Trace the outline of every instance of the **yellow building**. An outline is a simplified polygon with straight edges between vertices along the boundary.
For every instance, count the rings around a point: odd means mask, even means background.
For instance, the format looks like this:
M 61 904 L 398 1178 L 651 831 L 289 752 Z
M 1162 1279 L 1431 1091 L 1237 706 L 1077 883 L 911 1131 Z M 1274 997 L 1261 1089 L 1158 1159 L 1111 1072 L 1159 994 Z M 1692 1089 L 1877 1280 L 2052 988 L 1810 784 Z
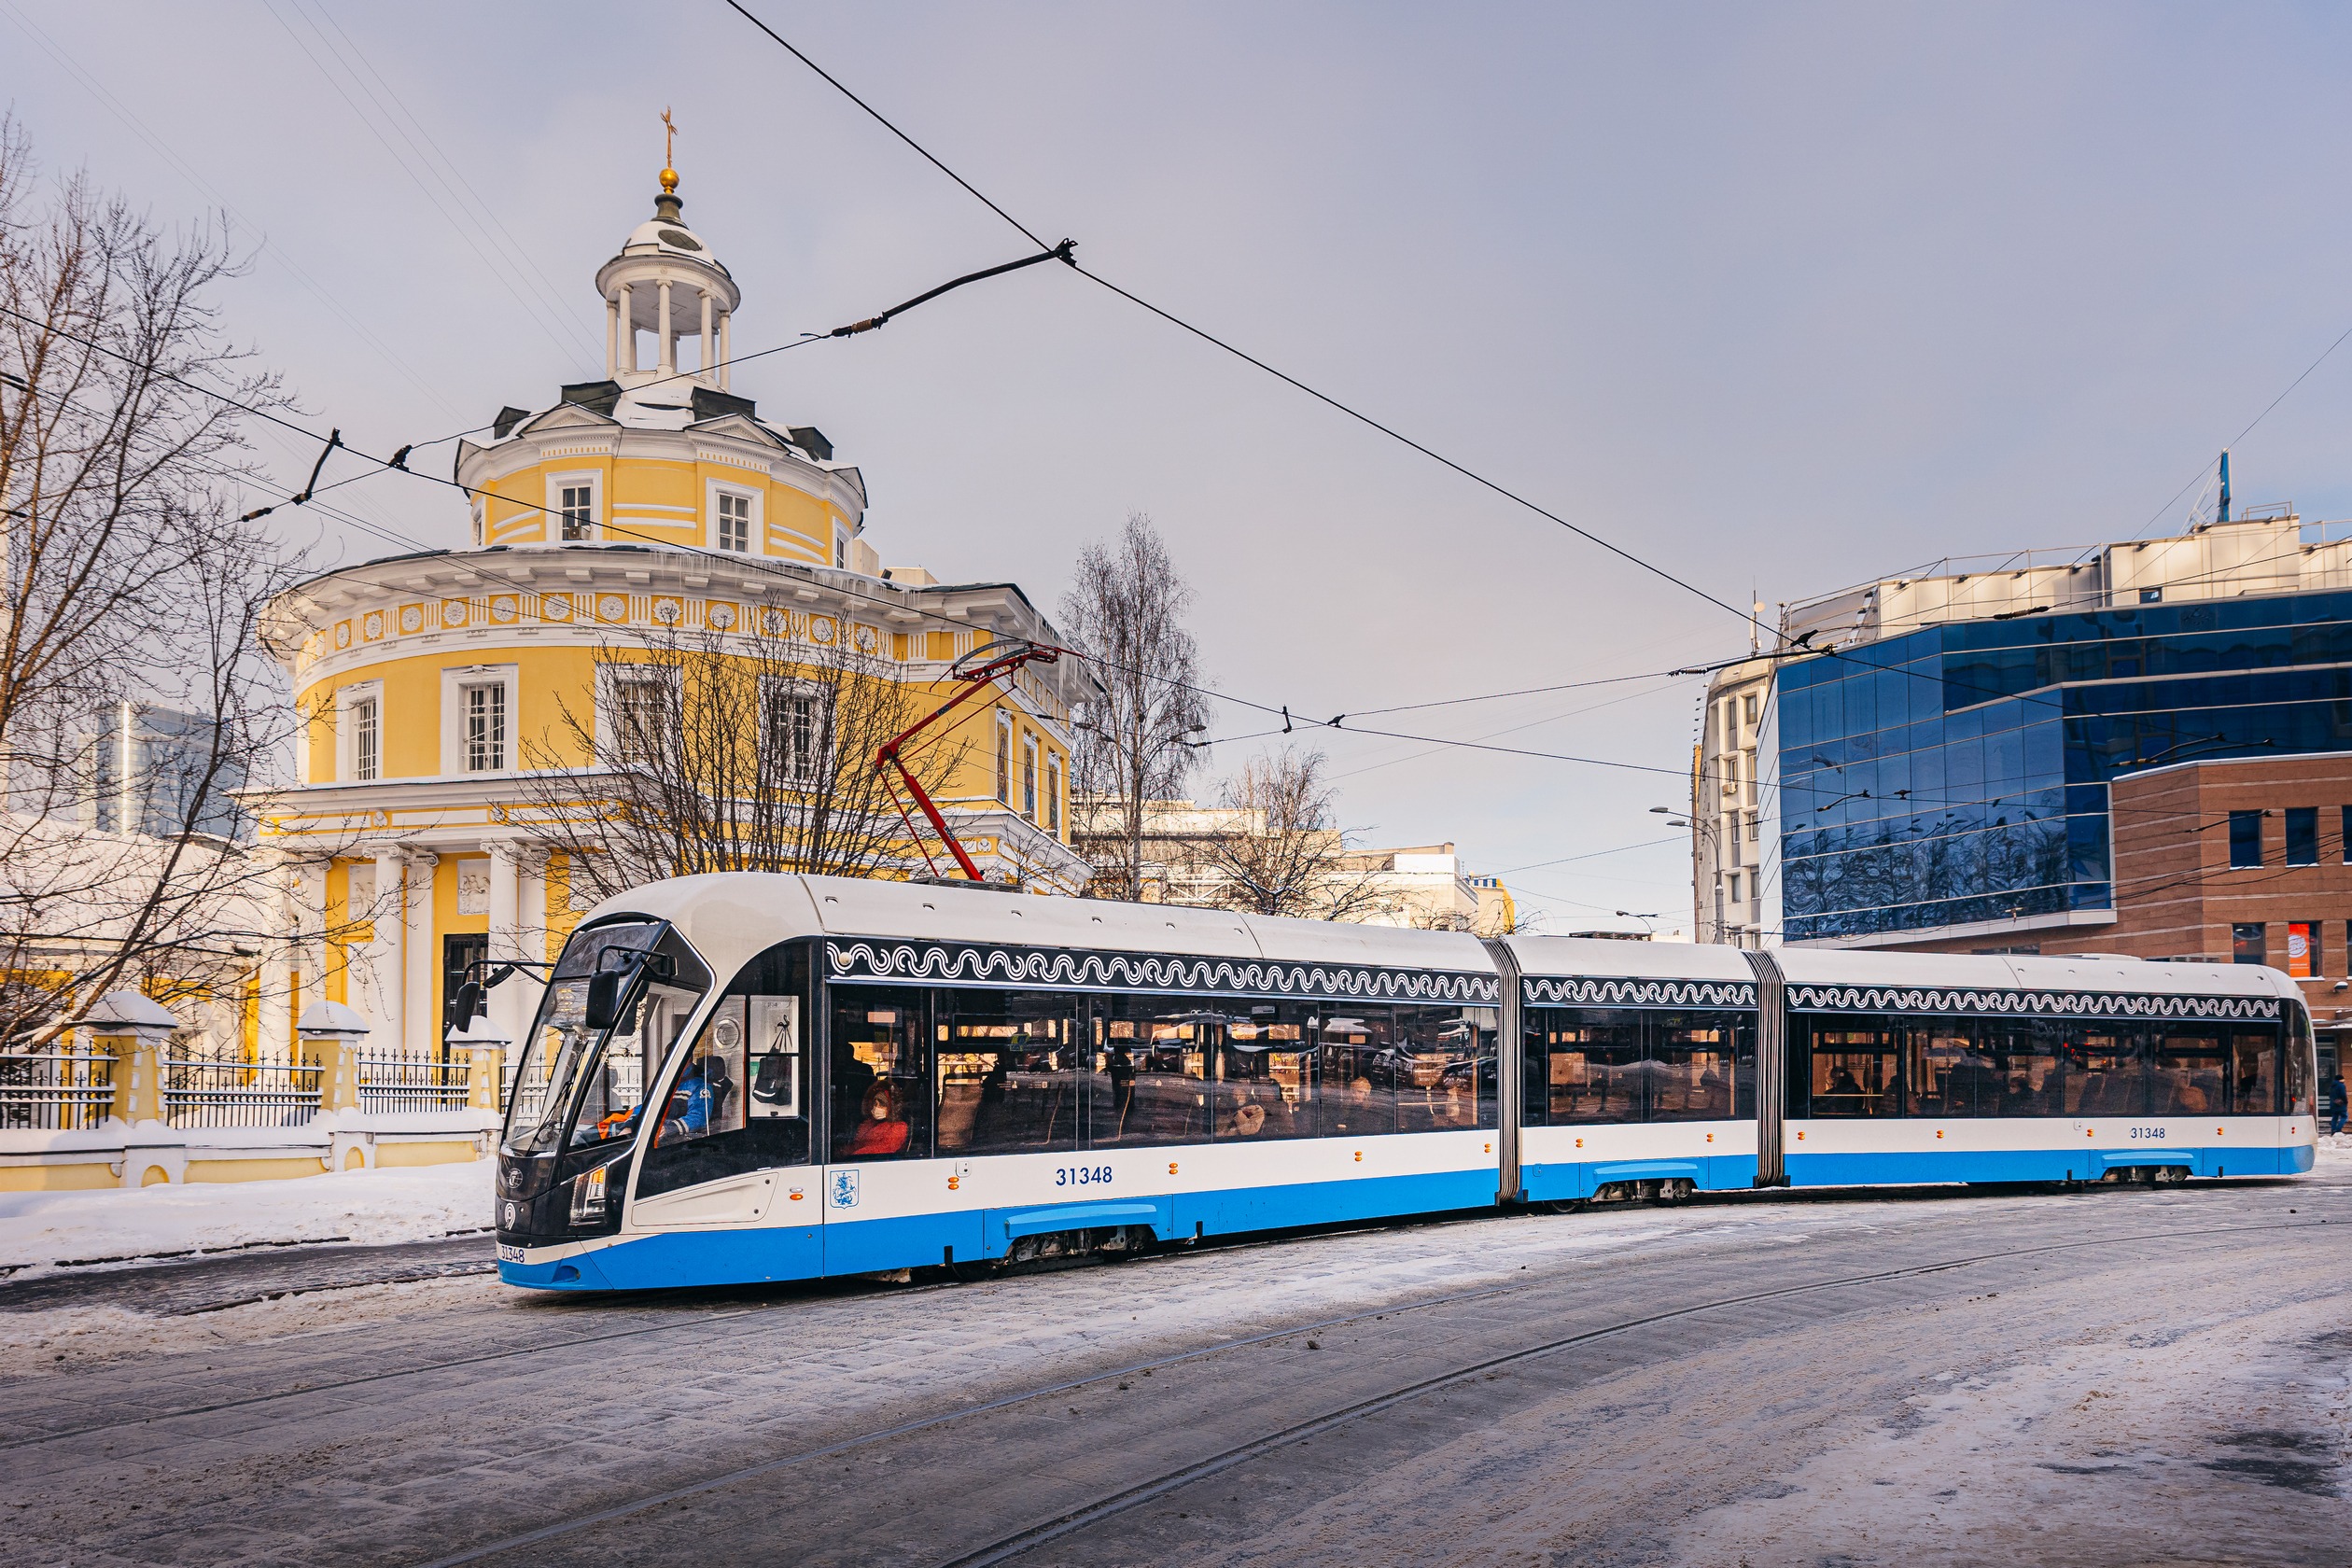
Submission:
M 447 997 L 468 962 L 485 958 L 551 959 L 578 913 L 564 855 L 550 856 L 531 829 L 531 767 L 593 768 L 600 758 L 580 755 L 577 715 L 597 716 L 598 660 L 661 629 L 691 629 L 721 642 L 759 623 L 817 646 L 847 637 L 890 679 L 946 693 L 949 663 L 997 639 L 1055 636 L 1021 591 L 1010 582 L 945 585 L 918 567 L 887 570 L 863 537 L 864 482 L 815 427 L 772 424 L 731 386 L 727 364 L 740 289 L 706 240 L 685 226 L 670 170 L 654 212 L 596 273 L 609 343 L 604 379 L 567 385 L 548 408 L 502 411 L 489 444 L 461 443 L 455 474 L 471 495 L 470 548 L 385 558 L 318 576 L 280 599 L 273 630 L 308 722 L 292 788 L 259 804 L 263 840 L 288 859 L 281 929 L 306 932 L 265 986 L 264 1043 L 286 1042 L 303 1005 L 320 996 L 353 1006 L 371 1023 L 368 1048 L 435 1053 Z M 1068 844 L 1070 704 L 1085 677 L 1069 662 L 1022 670 L 1015 690 L 973 701 L 960 725 L 962 765 L 925 782 L 981 866 L 1044 891 L 1076 891 L 1088 869 Z M 516 980 L 490 993 L 493 1031 L 511 1041 L 525 1027 L 537 988 Z

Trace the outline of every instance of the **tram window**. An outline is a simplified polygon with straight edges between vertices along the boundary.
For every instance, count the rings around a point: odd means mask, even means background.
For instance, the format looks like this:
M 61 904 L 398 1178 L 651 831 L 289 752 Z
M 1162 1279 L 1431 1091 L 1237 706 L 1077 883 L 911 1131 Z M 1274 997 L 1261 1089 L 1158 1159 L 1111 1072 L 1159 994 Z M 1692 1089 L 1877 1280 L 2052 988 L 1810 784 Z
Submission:
M 1323 1089 L 1312 1012 L 1299 1003 L 1228 1002 L 1217 1058 L 1214 1136 L 1218 1139 L 1267 1140 L 1314 1136 L 1318 1133 Z
M 1318 1055 L 1318 1073 L 1323 1088 L 1323 1130 L 1327 1137 L 1358 1137 L 1398 1131 L 1399 1072 L 1410 1077 L 1410 1069 L 1401 1064 L 1395 1042 L 1393 1014 L 1384 1007 L 1335 1006 L 1314 1015 L 1311 1029 Z
M 2216 1025 L 2159 1025 L 2149 1072 L 2149 1113 L 2153 1115 L 2205 1115 L 2225 1112 L 2228 1073 L 2228 1057 L 2225 1031 Z
M 1644 1032 L 1641 1014 L 1626 1010 L 1561 1010 L 1546 1013 L 1544 1029 L 1547 1068 L 1546 1099 L 1547 1120 L 1556 1125 L 1643 1121 Z
M 1408 1132 L 1474 1128 L 1493 1125 L 1493 1010 L 1453 1007 L 1404 1006 L 1394 1009 L 1394 1067 L 1400 1130 Z
M 658 1065 L 675 1043 L 701 993 L 666 984 L 651 984 L 615 1024 L 588 1076 L 586 1090 L 573 1122 L 569 1142 L 574 1147 L 635 1138 L 651 1065 Z
M 2065 1115 L 2065 1089 L 2068 1078 L 2062 1051 L 2068 1026 L 2053 1020 L 1995 1018 L 1981 1021 L 1978 1033 L 1979 1046 L 1988 1060 L 1992 1072 L 1980 1086 L 1978 1114 L 2013 1117 Z
M 1209 1141 L 1211 1057 L 1221 1025 L 1217 1012 L 1179 998 L 1144 995 L 1113 995 L 1094 999 L 1087 1010 L 1085 1040 L 1089 1147 L 1114 1147 L 1205 1142 Z
M 2148 1093 L 2146 1065 L 2136 1031 L 2106 1025 L 2065 1028 L 2060 1048 L 2065 1078 L 2062 1089 L 2065 1112 L 2070 1115 L 2127 1117 L 2146 1115 Z
M 1747 1015 L 1729 1013 L 1671 1012 L 1653 1015 L 1649 1020 L 1648 1119 L 1654 1121 L 1724 1120 L 1732 1117 L 1735 1068 L 1743 1032 L 1746 1036 L 1748 1068 L 1753 1071 L 1752 1025 Z
M 1548 1011 L 1528 1010 L 1522 1015 L 1521 1071 L 1521 1124 L 1532 1127 L 1546 1125 L 1548 1120 L 1548 1070 L 1546 1020 L 1553 1016 Z
M 574 934 L 561 955 L 539 1019 L 517 1062 L 509 1114 L 508 1147 L 517 1149 L 573 1148 L 619 1142 L 635 1136 L 650 1042 L 657 1062 L 709 985 L 709 978 L 690 947 L 657 922 L 624 922 L 595 927 Z M 629 982 L 627 1013 L 607 1029 L 590 1029 L 585 1007 L 590 977 L 600 970 L 623 973 Z
M 799 1019 L 808 958 L 805 945 L 782 945 L 754 959 L 731 981 L 679 1071 L 665 1102 L 664 1121 L 638 1183 L 638 1196 L 649 1196 L 755 1169 L 806 1163 L 810 1156 L 807 1072 Z
M 672 1082 L 655 1137 L 656 1146 L 739 1131 L 745 1124 L 747 999 L 738 995 L 722 998 Z
M 1076 1149 L 1077 1093 L 1078 998 L 1067 994 L 944 988 L 933 993 L 936 1103 L 935 1140 L 938 1153 L 1003 1154 Z
M 2238 1025 L 2233 1029 L 2233 1062 L 2229 1111 L 2239 1115 L 2277 1115 L 2279 1033 L 2276 1024 L 2257 1025 Z
M 1955 1052 L 1949 1036 L 1939 1039 L 1935 1024 L 1917 1022 L 1900 1028 L 1898 1045 L 1902 1059 L 1904 1104 L 1901 1114 L 1937 1116 L 1952 1113 L 1943 1109 L 1951 1088 L 1953 1071 L 1966 1049 Z
M 1816 1026 L 1812 1036 L 1810 1099 L 1810 1115 L 1816 1118 L 1878 1117 L 1899 1114 L 1901 1104 L 1899 1094 L 1899 1055 L 1904 1039 L 1902 1029 L 1858 1029 L 1833 1025 Z
M 833 1158 L 839 1163 L 928 1157 L 931 1154 L 929 995 L 921 989 L 838 985 L 832 990 L 831 1066 Z

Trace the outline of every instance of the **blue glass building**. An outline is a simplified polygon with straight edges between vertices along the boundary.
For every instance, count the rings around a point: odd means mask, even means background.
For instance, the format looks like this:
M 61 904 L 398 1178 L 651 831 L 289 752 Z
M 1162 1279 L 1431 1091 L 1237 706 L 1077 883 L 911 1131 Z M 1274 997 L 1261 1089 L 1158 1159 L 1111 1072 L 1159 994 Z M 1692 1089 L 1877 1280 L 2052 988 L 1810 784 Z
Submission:
M 1784 942 L 1863 941 L 1938 930 L 2112 910 L 2108 782 L 2121 774 L 2190 760 L 2352 750 L 2352 590 L 2163 601 L 2162 589 L 2144 590 L 2152 602 L 1933 625 L 1781 665 L 1759 745 L 1779 929 Z

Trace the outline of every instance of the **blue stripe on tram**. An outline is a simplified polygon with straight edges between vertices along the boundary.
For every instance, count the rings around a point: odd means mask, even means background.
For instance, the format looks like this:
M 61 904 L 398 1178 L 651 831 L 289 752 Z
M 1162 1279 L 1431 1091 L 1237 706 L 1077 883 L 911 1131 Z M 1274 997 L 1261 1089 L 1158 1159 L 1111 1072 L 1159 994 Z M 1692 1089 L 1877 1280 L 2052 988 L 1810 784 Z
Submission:
M 1002 1256 L 1016 1239 L 1043 1231 L 1148 1225 L 1160 1240 L 1327 1225 L 1356 1220 L 1492 1207 L 1495 1171 L 1484 1167 L 1450 1172 L 1255 1187 L 1064 1206 L 953 1211 L 870 1220 L 836 1220 L 810 1227 L 721 1229 L 635 1237 L 556 1261 L 499 1264 L 500 1278 L 510 1284 L 554 1289 L 598 1290 L 765 1282 L 938 1265 L 946 1259 L 974 1260 Z

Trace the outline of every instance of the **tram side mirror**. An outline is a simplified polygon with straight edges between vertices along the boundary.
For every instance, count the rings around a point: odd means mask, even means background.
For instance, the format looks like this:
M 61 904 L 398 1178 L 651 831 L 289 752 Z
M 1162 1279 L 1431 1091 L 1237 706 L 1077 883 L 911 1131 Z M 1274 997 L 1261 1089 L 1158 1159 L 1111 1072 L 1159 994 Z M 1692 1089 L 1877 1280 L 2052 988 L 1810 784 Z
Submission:
M 584 1025 L 589 1031 L 595 1032 L 610 1029 L 618 1020 L 619 1003 L 626 971 L 604 970 L 590 975 L 584 1009 Z
M 467 1029 L 483 1010 L 483 987 L 476 981 L 469 980 L 460 985 L 450 1002 L 448 1027 L 460 1031 Z

